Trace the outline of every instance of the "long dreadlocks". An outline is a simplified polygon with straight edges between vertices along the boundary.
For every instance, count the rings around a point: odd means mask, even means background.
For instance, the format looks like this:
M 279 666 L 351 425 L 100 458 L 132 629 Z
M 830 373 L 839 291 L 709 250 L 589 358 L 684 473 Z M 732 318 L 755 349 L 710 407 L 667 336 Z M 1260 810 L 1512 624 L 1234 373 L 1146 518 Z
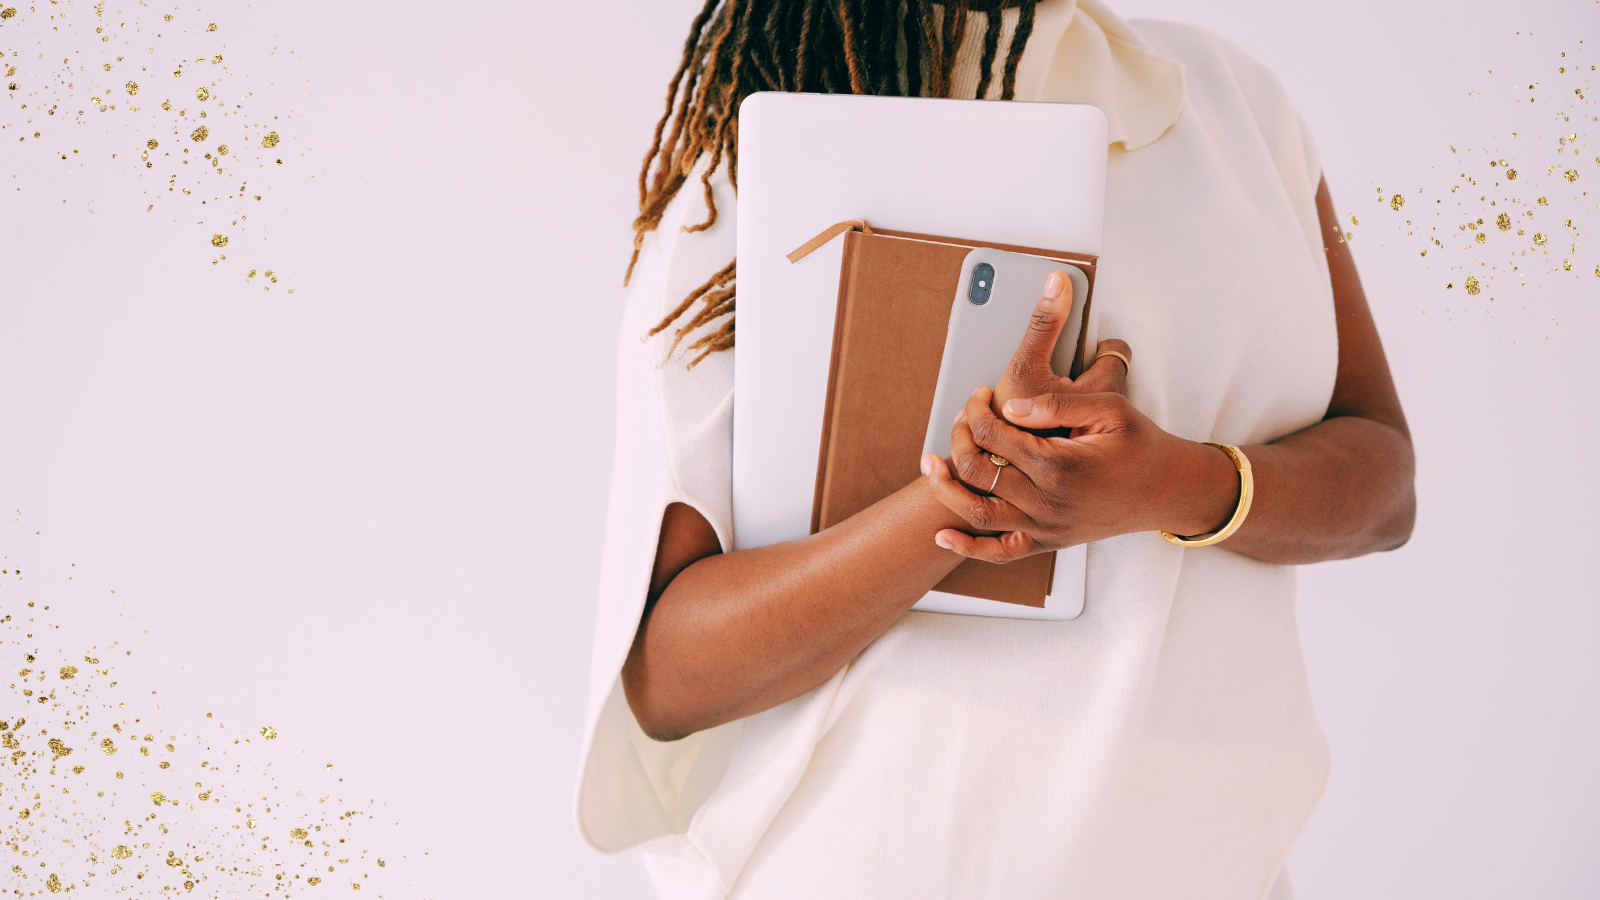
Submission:
M 1036 0 L 707 0 L 691 28 L 639 176 L 640 212 L 634 223 L 634 246 L 624 283 L 630 279 L 646 233 L 656 229 L 666 209 L 703 155 L 711 155 L 700 179 L 709 216 L 686 231 L 708 230 L 718 219 L 711 178 L 726 160 L 729 180 L 737 192 L 737 137 L 739 104 L 752 92 L 770 91 L 949 97 L 956 55 L 967 32 L 969 14 L 986 16 L 976 96 L 983 99 L 991 89 L 1001 30 L 1001 9 L 1021 7 L 1001 73 L 1000 99 L 1013 99 L 1018 63 L 1033 26 Z M 725 318 L 720 327 L 696 339 L 688 348 L 699 353 L 689 365 L 734 345 L 736 259 L 695 290 L 648 333 L 653 336 L 676 324 L 698 301 L 700 308 L 675 330 L 674 348 L 701 327 Z

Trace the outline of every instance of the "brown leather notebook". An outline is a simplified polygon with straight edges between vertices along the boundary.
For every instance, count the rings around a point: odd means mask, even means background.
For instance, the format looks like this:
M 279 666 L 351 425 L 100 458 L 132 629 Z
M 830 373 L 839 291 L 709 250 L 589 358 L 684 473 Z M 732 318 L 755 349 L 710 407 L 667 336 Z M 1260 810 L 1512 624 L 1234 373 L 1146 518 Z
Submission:
M 814 533 L 842 521 L 920 477 L 919 459 L 933 404 L 953 299 L 963 277 L 962 262 L 973 247 L 987 247 L 1072 262 L 1085 272 L 1091 287 L 1081 322 L 1088 323 L 1096 258 L 1048 250 L 867 228 L 866 223 L 842 223 L 790 255 L 794 261 L 853 224 L 865 230 L 846 232 L 811 529 Z M 1049 552 L 1002 566 L 976 560 L 965 561 L 935 587 L 943 592 L 1042 608 L 1051 586 L 1055 555 Z

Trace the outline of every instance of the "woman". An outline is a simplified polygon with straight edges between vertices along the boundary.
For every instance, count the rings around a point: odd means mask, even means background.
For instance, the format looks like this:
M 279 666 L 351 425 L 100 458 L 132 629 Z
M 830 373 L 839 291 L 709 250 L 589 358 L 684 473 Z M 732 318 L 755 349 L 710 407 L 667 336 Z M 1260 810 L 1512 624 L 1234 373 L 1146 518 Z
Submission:
M 1294 617 L 1294 565 L 1398 548 L 1414 519 L 1413 458 L 1403 414 L 1309 134 L 1273 76 L 1230 44 L 1191 26 L 1121 20 L 1095 0 L 945 5 L 923 0 L 710 0 L 695 22 L 642 178 L 633 285 L 621 346 L 618 444 L 578 815 L 584 838 L 607 853 L 642 852 L 663 897 L 1287 898 L 1283 861 L 1322 792 L 1328 754 L 1309 699 Z M 979 386 L 953 431 L 951 460 L 924 459 L 924 477 L 849 520 L 802 541 L 728 552 L 736 104 L 752 90 L 852 91 L 1096 103 L 1111 121 L 1105 239 L 1097 285 L 1101 358 L 1076 382 L 1053 376 L 1046 361 L 1070 293 L 1053 278 L 1007 374 L 994 391 Z M 907 611 L 964 557 L 999 561 L 1089 542 L 1086 611 L 1073 622 L 1044 622 Z M 1235 455 L 1203 441 L 1236 447 L 1253 472 L 1253 505 Z M 1071 439 L 1037 436 L 1050 428 L 1073 428 Z

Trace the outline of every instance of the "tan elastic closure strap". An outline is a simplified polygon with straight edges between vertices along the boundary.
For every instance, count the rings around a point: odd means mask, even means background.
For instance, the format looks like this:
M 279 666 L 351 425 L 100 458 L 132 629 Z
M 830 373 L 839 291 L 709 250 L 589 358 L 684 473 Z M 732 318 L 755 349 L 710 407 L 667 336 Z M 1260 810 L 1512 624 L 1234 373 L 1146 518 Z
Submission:
M 861 219 L 839 222 L 825 230 L 789 254 L 787 258 L 791 263 L 795 263 L 830 241 L 840 234 L 848 231 L 859 230 L 868 235 L 873 235 L 873 231 L 867 223 Z

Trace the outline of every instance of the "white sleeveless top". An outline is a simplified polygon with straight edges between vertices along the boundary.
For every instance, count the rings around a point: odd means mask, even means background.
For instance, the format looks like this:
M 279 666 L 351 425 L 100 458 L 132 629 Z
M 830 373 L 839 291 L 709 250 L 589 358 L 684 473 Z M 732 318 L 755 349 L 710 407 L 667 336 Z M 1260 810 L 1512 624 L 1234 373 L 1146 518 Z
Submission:
M 668 745 L 650 741 L 633 721 L 618 679 L 644 603 L 663 508 L 676 500 L 695 506 L 729 544 L 732 353 L 715 354 L 691 371 L 644 333 L 686 294 L 734 257 L 735 200 L 723 180 L 716 227 L 691 236 L 680 229 L 705 215 L 698 191 L 684 190 L 658 231 L 647 238 L 624 318 L 619 359 L 617 444 L 577 813 L 584 839 L 605 853 L 643 853 L 663 898 L 1139 898 L 1264 898 L 1323 789 L 1329 759 L 1308 691 L 1295 618 L 1295 569 L 1251 561 L 1222 547 L 1184 550 L 1151 533 L 1129 534 L 1089 546 L 1086 611 L 1077 620 L 1059 623 L 909 612 L 829 682 L 782 706 Z M 1125 23 L 1094 0 L 1047 0 L 1019 73 L 1019 98 L 1097 103 L 1112 122 L 1104 250 L 1096 286 L 1101 338 L 1123 338 L 1135 349 L 1130 399 L 1165 429 L 1185 438 L 1243 445 L 1271 441 L 1320 421 L 1329 403 L 1338 360 L 1333 301 L 1314 199 L 1321 171 L 1310 135 L 1273 75 L 1233 46 L 1198 28 L 1158 22 Z M 966 52 L 963 73 L 975 84 L 975 52 Z

